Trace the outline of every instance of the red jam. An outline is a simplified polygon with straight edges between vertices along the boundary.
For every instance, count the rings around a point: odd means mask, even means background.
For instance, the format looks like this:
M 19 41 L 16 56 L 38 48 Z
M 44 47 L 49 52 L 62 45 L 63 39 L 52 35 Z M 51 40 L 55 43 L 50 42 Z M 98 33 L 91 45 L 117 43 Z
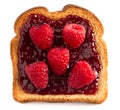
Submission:
M 24 91 L 29 92 L 27 93 L 46 94 L 95 94 L 98 89 L 98 83 L 100 71 L 102 67 L 100 59 L 100 56 L 96 48 L 95 35 L 93 30 L 89 21 L 80 17 L 71 15 L 69 15 L 65 18 L 62 18 L 58 20 L 52 20 L 40 14 L 41 15 L 31 14 L 26 23 L 24 24 L 23 25 L 20 31 L 20 38 L 18 50 L 18 73 L 19 71 L 18 78 L 19 82 Z M 70 51 L 70 63 L 65 74 L 59 77 L 54 75 L 51 70 L 48 63 L 47 58 L 47 54 L 48 50 L 43 51 L 36 47 L 33 43 L 30 38 L 29 31 L 30 27 L 34 25 L 39 25 L 43 24 L 46 23 L 50 25 L 54 30 L 54 34 L 55 38 L 54 40 L 53 47 L 65 47 L 69 49 Z M 81 60 L 86 60 L 98 74 L 98 76 L 95 81 L 94 80 L 91 84 L 79 89 L 73 89 L 68 87 L 67 83 L 67 79 L 72 68 L 75 63 Z M 47 88 L 43 89 L 37 89 L 28 78 L 25 72 L 25 65 L 28 64 L 35 62 L 37 62 L 38 61 L 44 61 L 48 64 L 49 70 L 49 80 Z M 62 38 L 62 31 L 64 26 L 70 23 L 75 23 L 80 24 L 84 26 L 86 30 L 86 37 L 84 42 L 79 48 L 73 49 L 68 47 L 64 42 Z

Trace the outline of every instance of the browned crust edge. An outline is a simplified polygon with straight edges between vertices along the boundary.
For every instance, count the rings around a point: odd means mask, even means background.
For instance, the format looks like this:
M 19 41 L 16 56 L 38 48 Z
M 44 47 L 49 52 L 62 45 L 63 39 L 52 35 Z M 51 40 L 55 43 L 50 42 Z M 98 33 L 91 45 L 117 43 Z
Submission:
M 11 41 L 10 47 L 11 57 L 13 69 L 13 96 L 16 101 L 21 102 L 39 101 L 54 102 L 83 102 L 98 103 L 102 103 L 106 98 L 108 94 L 107 75 L 107 64 L 108 66 L 107 51 L 106 44 L 102 38 L 104 30 L 103 31 L 103 27 L 100 21 L 93 13 L 86 9 L 78 6 L 69 4 L 70 5 L 66 5 L 62 10 L 63 11 L 50 12 L 44 7 L 38 7 L 32 8 L 26 11 L 20 15 L 17 19 L 15 23 L 14 28 L 16 35 Z M 30 94 L 26 93 L 23 91 L 18 83 L 18 71 L 17 66 L 18 56 L 17 56 L 19 37 L 20 39 L 19 30 L 22 25 L 27 19 L 28 16 L 33 13 L 35 14 L 42 14 L 50 18 L 54 19 L 58 19 L 64 17 L 66 17 L 68 14 L 77 15 L 84 18 L 89 20 L 90 21 L 95 32 L 96 38 L 97 48 L 99 53 L 101 57 L 101 61 L 103 65 L 103 69 L 101 70 L 99 84 L 99 88 L 98 92 L 94 95 L 75 94 L 73 95 L 44 95 Z

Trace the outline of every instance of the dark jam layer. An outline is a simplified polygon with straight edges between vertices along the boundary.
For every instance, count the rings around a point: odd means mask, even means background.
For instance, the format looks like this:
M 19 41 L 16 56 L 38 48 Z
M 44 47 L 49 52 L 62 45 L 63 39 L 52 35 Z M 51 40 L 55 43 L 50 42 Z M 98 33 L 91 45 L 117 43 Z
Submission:
M 98 52 L 97 52 L 95 39 L 95 35 L 91 26 L 90 22 L 87 20 L 77 16 L 69 15 L 65 18 L 62 18 L 58 20 L 52 20 L 42 15 L 37 15 L 32 14 L 34 15 L 30 15 L 27 22 L 24 24 L 20 31 L 20 39 L 18 51 L 18 68 L 19 74 L 18 79 L 20 84 L 24 90 L 25 91 L 30 93 L 45 94 L 95 94 L 98 89 L 98 86 L 99 74 L 102 67 L 100 60 L 100 57 Z M 30 27 L 36 25 L 41 25 L 43 24 L 46 23 L 50 25 L 54 30 L 54 37 L 55 35 L 53 46 L 51 47 L 65 47 L 69 49 L 70 53 L 70 61 L 69 66 L 65 74 L 59 77 L 54 75 L 51 70 L 49 66 L 49 64 L 47 60 L 47 53 L 49 49 L 44 51 L 41 50 L 35 46 L 32 42 L 30 38 L 29 31 Z M 67 80 L 71 70 L 75 64 L 77 62 L 81 60 L 86 60 L 98 74 L 98 76 L 95 81 L 94 81 L 89 85 L 79 89 L 75 89 L 69 88 L 67 84 Z M 43 89 L 37 89 L 28 78 L 25 72 L 25 65 L 28 64 L 35 62 L 37 62 L 38 61 L 44 61 L 48 64 L 49 70 L 49 82 L 47 88 Z M 62 35 L 62 31 L 65 25 L 71 23 L 75 23 L 80 24 L 84 26 L 86 30 L 86 37 L 84 42 L 79 48 L 73 49 L 67 46 L 63 40 Z

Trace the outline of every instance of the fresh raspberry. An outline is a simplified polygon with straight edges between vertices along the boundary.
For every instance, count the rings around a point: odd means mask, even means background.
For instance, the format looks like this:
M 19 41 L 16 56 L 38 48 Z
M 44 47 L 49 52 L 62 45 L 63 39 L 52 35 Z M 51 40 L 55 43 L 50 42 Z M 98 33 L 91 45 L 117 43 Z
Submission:
M 70 75 L 68 79 L 68 86 L 72 88 L 78 89 L 84 87 L 86 85 L 88 85 L 94 81 L 92 80 L 95 80 L 97 76 L 96 75 L 96 74 L 92 69 L 90 65 L 85 61 L 80 61 L 76 63 L 72 70 Z
M 84 26 L 76 24 L 68 24 L 64 27 L 63 31 L 62 36 L 63 34 L 63 38 L 67 45 L 73 48 L 77 48 L 81 46 L 80 45 L 84 42 L 86 31 L 84 27 Z
M 66 70 L 69 63 L 69 59 L 70 55 L 69 54 L 69 50 L 66 48 L 59 48 L 55 47 L 57 48 L 51 48 L 53 49 L 49 50 L 48 55 L 47 54 L 48 61 L 52 70 L 54 74 L 59 75 L 60 75 L 64 74 Z
M 52 28 L 51 29 L 50 25 L 46 24 L 44 24 L 40 26 L 34 26 L 30 28 L 30 36 L 34 44 L 40 48 L 42 50 L 44 50 L 51 47 L 53 42 L 54 36 L 54 32 Z
M 25 66 L 25 70 L 28 77 L 34 85 L 36 88 L 40 88 L 43 89 L 47 87 L 48 81 L 48 66 L 42 61 L 40 62 L 36 62 Z

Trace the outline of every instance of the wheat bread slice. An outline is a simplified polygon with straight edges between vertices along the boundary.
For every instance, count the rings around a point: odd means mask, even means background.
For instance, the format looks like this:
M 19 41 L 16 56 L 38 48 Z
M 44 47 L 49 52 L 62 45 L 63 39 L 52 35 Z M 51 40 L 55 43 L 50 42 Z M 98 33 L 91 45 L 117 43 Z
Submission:
M 70 5 L 66 5 L 61 11 L 50 12 L 44 7 L 38 7 L 32 8 L 26 11 L 20 15 L 17 19 L 15 23 L 14 28 L 16 35 L 11 41 L 11 48 L 10 46 L 11 52 L 11 57 L 13 69 L 13 96 L 16 101 L 24 103 L 25 102 L 35 101 L 56 102 L 81 102 L 98 103 L 102 103 L 106 98 L 108 94 L 107 75 L 107 67 L 108 63 L 107 54 L 106 44 L 102 38 L 104 30 L 102 25 L 100 21 L 93 13 L 86 9 L 78 6 L 69 4 Z M 100 78 L 98 84 L 98 90 L 96 94 L 90 95 L 81 94 L 67 95 L 53 95 L 47 94 L 49 95 L 43 95 L 35 94 L 25 93 L 21 87 L 18 83 L 18 70 L 17 66 L 18 58 L 18 45 L 20 37 L 20 32 L 19 32 L 22 25 L 28 18 L 28 16 L 31 14 L 42 14 L 52 19 L 58 20 L 57 19 L 65 17 L 70 14 L 79 16 L 83 18 L 87 19 L 91 22 L 93 29 L 95 33 L 96 39 L 97 49 L 100 55 L 103 68 L 102 69 L 100 73 Z

